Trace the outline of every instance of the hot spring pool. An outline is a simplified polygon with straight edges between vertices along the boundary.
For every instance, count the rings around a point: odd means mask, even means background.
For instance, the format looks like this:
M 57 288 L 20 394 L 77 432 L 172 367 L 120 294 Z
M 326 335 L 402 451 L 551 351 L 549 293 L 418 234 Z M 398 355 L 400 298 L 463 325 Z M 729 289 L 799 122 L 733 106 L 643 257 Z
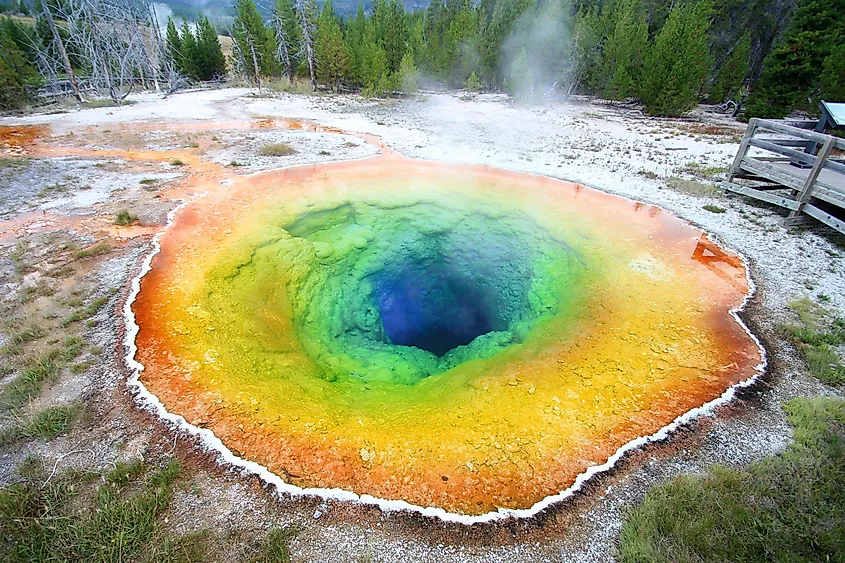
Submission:
M 131 308 L 139 328 L 136 358 L 144 367 L 139 379 L 167 410 L 212 433 L 235 455 L 266 467 L 296 491 L 343 496 L 340 490 L 471 519 L 501 509 L 532 509 L 572 486 L 576 478 L 640 436 L 650 436 L 685 413 L 722 395 L 730 387 L 753 376 L 762 359 L 757 344 L 731 314 L 749 292 L 741 260 L 710 242 L 702 232 L 662 210 L 564 182 L 487 168 L 426 163 L 390 156 L 356 162 L 275 171 L 239 180 L 230 191 L 191 202 L 174 217 Z

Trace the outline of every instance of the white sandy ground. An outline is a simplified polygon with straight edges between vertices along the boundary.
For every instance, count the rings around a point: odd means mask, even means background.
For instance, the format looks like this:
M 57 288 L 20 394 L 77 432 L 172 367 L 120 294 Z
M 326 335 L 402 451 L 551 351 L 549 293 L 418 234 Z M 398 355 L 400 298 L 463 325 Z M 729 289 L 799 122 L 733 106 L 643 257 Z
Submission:
M 667 187 L 668 176 L 685 176 L 677 170 L 694 161 L 706 167 L 727 167 L 733 158 L 744 126 L 718 115 L 696 112 L 694 121 L 643 118 L 638 112 L 585 99 L 536 107 L 517 107 L 504 96 L 432 93 L 401 101 L 372 102 L 351 96 L 311 97 L 282 94 L 279 98 L 255 98 L 244 88 L 180 93 L 163 100 L 157 94 L 138 95 L 130 106 L 0 120 L 0 124 L 50 122 L 54 134 L 80 133 L 90 126 L 151 121 L 242 120 L 249 117 L 303 118 L 348 131 L 378 134 L 388 146 L 406 156 L 446 162 L 477 163 L 557 177 L 663 207 L 696 224 L 747 258 L 758 289 L 753 328 L 771 344 L 770 360 L 779 373 L 755 390 L 736 411 L 721 413 L 680 439 L 678 451 L 650 451 L 636 456 L 612 476 L 599 480 L 601 487 L 578 501 L 577 515 L 569 521 L 566 514 L 555 514 L 554 533 L 519 532 L 462 542 L 453 531 L 445 542 L 421 524 L 418 533 L 410 533 L 401 515 L 392 514 L 356 519 L 344 503 L 320 503 L 274 512 L 278 504 L 236 478 L 200 477 L 195 491 L 177 491 L 172 510 L 177 532 L 206 528 L 225 530 L 241 521 L 260 526 L 296 520 L 306 525 L 292 545 L 294 561 L 610 561 L 625 507 L 641 499 L 650 486 L 685 472 L 701 472 L 714 463 L 739 465 L 782 450 L 792 437 L 779 403 L 793 397 L 836 392 L 804 374 L 799 357 L 775 332 L 776 323 L 793 320 L 786 304 L 802 295 L 829 297 L 828 307 L 845 315 L 845 276 L 841 250 L 818 228 L 788 233 L 776 211 L 739 199 L 685 195 Z M 276 166 L 367 157 L 374 150 L 357 139 L 332 134 L 257 130 L 248 136 L 225 139 L 227 146 L 209 154 L 216 162 L 244 161 L 243 174 Z M 128 427 L 110 430 L 110 439 L 94 446 L 99 460 L 127 459 L 143 449 L 146 435 Z M 105 263 L 100 274 L 103 288 L 123 286 L 146 248 L 135 248 L 129 255 Z M 256 148 L 267 142 L 289 142 L 298 152 L 295 158 L 278 161 L 254 157 Z M 702 122 L 736 128 L 736 135 L 685 134 L 686 128 Z M 75 445 L 31 444 L 28 451 L 54 457 Z M 72 196 L 45 204 L 60 209 L 78 208 L 86 196 Z M 105 319 L 99 335 L 106 341 L 116 338 L 101 332 L 116 329 L 117 321 Z M 92 188 L 97 204 L 112 196 L 105 186 Z M 703 209 L 706 203 L 728 208 L 727 213 L 715 214 Z

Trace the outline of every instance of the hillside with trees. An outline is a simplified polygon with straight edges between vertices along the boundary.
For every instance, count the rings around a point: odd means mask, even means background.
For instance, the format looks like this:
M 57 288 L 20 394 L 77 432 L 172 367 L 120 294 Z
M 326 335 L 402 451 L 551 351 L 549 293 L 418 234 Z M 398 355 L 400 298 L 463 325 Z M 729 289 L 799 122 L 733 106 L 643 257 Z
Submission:
M 367 10 L 361 3 L 354 15 L 342 16 L 331 0 L 275 0 L 267 15 L 251 0 L 237 0 L 229 30 L 234 48 L 226 61 L 211 21 L 201 15 L 195 24 L 168 22 L 162 34 L 150 5 L 124 0 L 38 0 L 36 4 L 18 6 L 34 16 L 34 25 L 5 17 L 0 24 L 0 41 L 4 46 L 0 69 L 4 108 L 21 106 L 36 85 L 74 82 L 73 75 L 85 76 L 88 84 L 119 99 L 130 83 L 146 87 L 151 82 L 207 81 L 228 75 L 257 87 L 282 79 L 290 82 L 307 81 L 315 88 L 380 96 L 412 91 L 420 84 L 456 88 L 500 90 L 522 99 L 565 98 L 574 93 L 641 102 L 649 115 L 679 116 L 701 102 L 719 104 L 749 95 L 747 116 L 783 116 L 795 109 L 813 111 L 819 98 L 841 98 L 845 85 L 842 53 L 845 48 L 845 0 L 683 0 L 677 3 L 665 0 L 479 0 L 433 0 L 425 10 L 409 11 L 397 0 L 374 0 Z M 49 21 L 60 21 L 53 33 Z

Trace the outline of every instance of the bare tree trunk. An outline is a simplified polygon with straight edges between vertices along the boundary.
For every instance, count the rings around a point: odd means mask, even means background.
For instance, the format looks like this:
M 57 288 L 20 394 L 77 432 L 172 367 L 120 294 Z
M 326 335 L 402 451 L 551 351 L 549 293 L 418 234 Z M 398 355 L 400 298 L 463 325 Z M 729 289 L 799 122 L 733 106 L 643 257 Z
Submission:
M 41 5 L 46 19 L 60 54 L 64 66 L 72 87 L 75 96 L 80 103 L 84 101 L 82 97 L 68 56 L 62 39 L 59 33 L 49 7 L 46 0 L 41 0 Z
M 316 81 L 314 65 L 314 52 L 313 48 L 314 24 L 309 18 L 309 16 L 306 12 L 307 8 L 304 4 L 299 11 L 303 42 L 302 51 L 305 54 L 308 65 L 312 91 L 316 89 Z
M 251 76 L 246 64 L 245 58 L 237 40 L 233 41 L 233 52 L 236 56 L 236 60 L 238 68 L 242 74 L 246 77 L 249 87 L 253 89 L 253 84 Z
M 252 63 L 253 61 L 254 74 L 256 83 L 259 90 L 261 89 L 260 70 L 258 64 L 258 57 L 255 48 L 254 42 L 252 37 L 247 33 L 247 38 L 251 53 Z
M 284 33 L 283 21 L 281 17 L 278 13 L 274 13 L 275 35 L 277 46 L 277 56 L 279 59 L 282 67 L 292 81 L 293 79 L 293 71 L 287 40 Z

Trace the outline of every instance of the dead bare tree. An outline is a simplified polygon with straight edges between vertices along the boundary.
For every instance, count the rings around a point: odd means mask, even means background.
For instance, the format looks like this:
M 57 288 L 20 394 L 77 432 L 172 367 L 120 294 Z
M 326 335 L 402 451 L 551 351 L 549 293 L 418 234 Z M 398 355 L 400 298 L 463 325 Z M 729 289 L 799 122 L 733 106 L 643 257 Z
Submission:
M 291 79 L 293 78 L 293 68 L 288 43 L 288 39 L 285 33 L 285 27 L 286 23 L 278 9 L 274 9 L 273 14 L 273 21 L 276 44 L 276 55 L 284 70 Z
M 253 88 L 253 83 L 251 74 L 248 70 L 245 58 L 238 42 L 239 41 L 233 41 L 233 72 L 237 75 L 245 76 L 250 88 Z
M 261 74 L 260 70 L 261 52 L 256 46 L 256 42 L 253 36 L 242 22 L 238 22 L 232 30 L 232 34 L 235 39 L 232 44 L 237 47 L 238 55 L 245 71 L 251 88 L 253 87 L 253 80 L 254 78 L 256 88 L 261 89 Z M 238 36 L 242 37 L 246 45 L 251 64 L 253 68 L 249 70 L 247 62 L 244 57 L 243 48 L 239 45 Z
M 316 5 L 313 0 L 303 0 L 300 4 L 297 11 L 300 21 L 300 26 L 302 38 L 299 56 L 305 56 L 308 66 L 312 90 L 316 90 L 315 63 L 315 56 L 314 47 L 316 35 Z
M 76 79 L 76 77 L 72 67 L 62 38 L 57 28 L 50 8 L 46 0 L 40 0 L 44 18 L 47 22 L 52 35 L 53 41 L 60 55 L 65 71 L 73 90 L 75 96 L 80 103 L 83 101 Z
M 68 45 L 89 71 L 88 84 L 97 90 L 105 92 L 117 103 L 127 97 L 136 82 L 146 83 L 149 78 L 157 75 L 158 70 L 151 59 L 148 43 L 151 35 L 150 29 L 157 25 L 150 16 L 151 12 L 146 4 L 124 0 L 65 0 L 57 12 L 67 23 Z

